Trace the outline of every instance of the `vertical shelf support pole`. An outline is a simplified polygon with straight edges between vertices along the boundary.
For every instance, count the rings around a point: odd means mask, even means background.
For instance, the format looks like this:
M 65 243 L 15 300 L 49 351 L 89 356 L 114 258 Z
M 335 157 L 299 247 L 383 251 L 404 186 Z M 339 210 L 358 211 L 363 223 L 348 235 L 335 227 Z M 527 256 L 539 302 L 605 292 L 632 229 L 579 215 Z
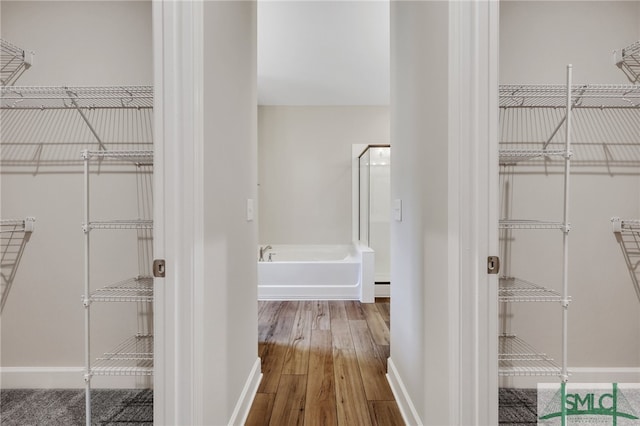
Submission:
M 572 66 L 570 63 L 567 67 L 567 87 L 565 141 L 565 160 L 564 183 L 564 201 L 563 224 L 563 271 L 562 312 L 562 366 L 561 379 L 564 384 L 568 379 L 568 313 L 568 306 L 569 302 L 568 295 L 568 266 L 569 235 L 570 227 L 568 219 L 569 217 L 569 191 L 570 187 L 569 183 L 570 173 L 571 147 L 572 99 Z
M 86 426 L 91 426 L 91 375 L 90 352 L 90 271 L 89 267 L 90 259 L 90 227 L 89 223 L 90 219 L 89 214 L 89 169 L 90 155 L 88 150 L 84 150 L 82 154 L 84 162 L 84 219 L 83 230 L 85 239 L 84 278 L 84 289 L 83 304 L 85 312 L 85 374 L 84 378 L 85 382 L 85 404 Z

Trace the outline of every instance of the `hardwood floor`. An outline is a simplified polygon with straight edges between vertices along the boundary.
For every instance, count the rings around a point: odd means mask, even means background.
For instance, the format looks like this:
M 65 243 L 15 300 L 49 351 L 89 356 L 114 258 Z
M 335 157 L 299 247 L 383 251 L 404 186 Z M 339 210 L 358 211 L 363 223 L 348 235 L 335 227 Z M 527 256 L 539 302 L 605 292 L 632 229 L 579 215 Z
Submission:
M 349 426 L 391 426 L 404 424 L 385 375 L 387 358 L 389 354 L 389 299 L 376 299 L 376 304 L 362 304 L 356 301 L 259 301 L 259 355 L 262 361 L 263 378 L 246 423 L 249 426 L 280 426 L 291 425 L 320 426 L 340 425 Z

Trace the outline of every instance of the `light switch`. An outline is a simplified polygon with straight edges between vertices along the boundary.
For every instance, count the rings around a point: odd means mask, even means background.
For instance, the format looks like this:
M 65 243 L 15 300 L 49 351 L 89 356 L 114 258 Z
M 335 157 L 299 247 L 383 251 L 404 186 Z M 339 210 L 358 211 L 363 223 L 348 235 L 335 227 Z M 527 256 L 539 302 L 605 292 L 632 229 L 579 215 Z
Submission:
M 402 221 L 402 200 L 400 199 L 396 199 L 393 201 L 392 208 L 393 216 L 394 220 L 399 222 Z
M 254 220 L 254 200 L 252 199 L 247 199 L 246 217 L 249 222 Z

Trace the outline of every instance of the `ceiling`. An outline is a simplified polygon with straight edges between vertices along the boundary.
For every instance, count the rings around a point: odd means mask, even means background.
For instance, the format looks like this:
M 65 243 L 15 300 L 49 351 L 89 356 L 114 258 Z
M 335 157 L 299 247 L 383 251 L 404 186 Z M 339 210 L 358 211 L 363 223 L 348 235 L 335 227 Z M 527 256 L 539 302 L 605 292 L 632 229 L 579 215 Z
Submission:
M 336 1 L 323 0 L 317 1 L 295 0 L 291 1 L 258 0 L 258 101 L 260 105 L 388 105 L 390 96 L 389 45 L 389 4 L 387 0 Z

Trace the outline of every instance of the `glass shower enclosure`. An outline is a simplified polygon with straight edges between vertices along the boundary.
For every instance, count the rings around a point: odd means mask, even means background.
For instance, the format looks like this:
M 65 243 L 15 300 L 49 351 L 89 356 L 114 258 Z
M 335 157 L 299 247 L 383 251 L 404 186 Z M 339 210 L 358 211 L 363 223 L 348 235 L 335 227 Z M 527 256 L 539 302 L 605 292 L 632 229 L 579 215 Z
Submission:
M 390 283 L 390 227 L 391 211 L 390 188 L 390 168 L 391 154 L 389 145 L 370 145 L 362 153 L 359 158 L 359 240 L 374 250 L 375 254 L 375 282 L 381 284 Z

